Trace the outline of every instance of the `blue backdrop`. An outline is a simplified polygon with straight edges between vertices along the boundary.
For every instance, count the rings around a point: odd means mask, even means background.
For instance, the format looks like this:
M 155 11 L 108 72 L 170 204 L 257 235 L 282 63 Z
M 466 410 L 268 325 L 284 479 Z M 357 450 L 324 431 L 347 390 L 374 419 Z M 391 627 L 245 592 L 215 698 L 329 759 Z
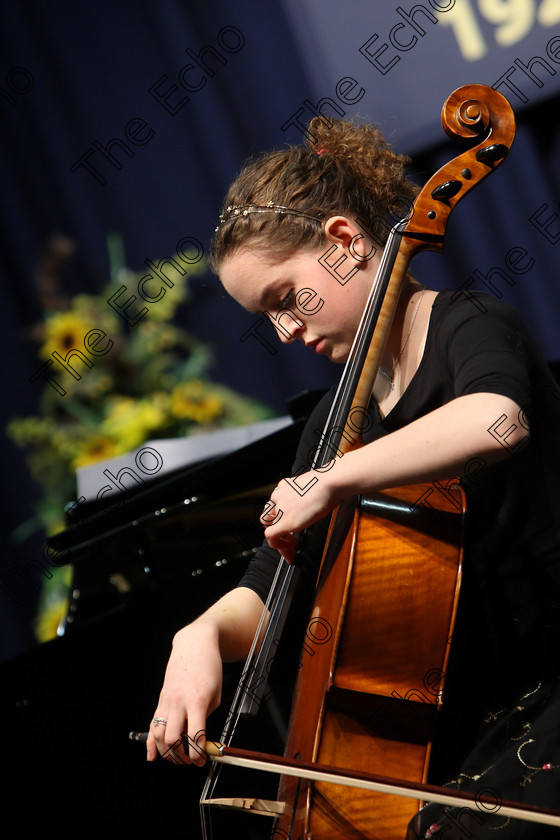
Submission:
M 225 190 L 246 157 L 261 150 L 301 141 L 301 126 L 317 111 L 377 121 L 400 151 L 413 155 L 415 177 L 421 182 L 457 153 L 442 132 L 439 115 L 444 100 L 455 87 L 473 82 L 496 86 L 510 101 L 518 117 L 518 136 L 508 161 L 453 213 L 444 255 L 419 255 L 412 268 L 420 280 L 436 288 L 485 288 L 518 308 L 537 334 L 548 359 L 560 359 L 558 257 L 560 253 L 559 164 L 560 12 L 556 0 L 528 0 L 500 5 L 483 0 L 426 0 L 419 2 L 347 0 L 343 7 L 330 0 L 245 0 L 239 3 L 111 0 L 84 2 L 23 0 L 0 8 L 0 102 L 2 210 L 1 251 L 2 422 L 35 411 L 39 386 L 28 381 L 39 366 L 31 333 L 41 313 L 37 268 L 49 240 L 56 234 L 72 239 L 77 248 L 64 273 L 68 292 L 97 291 L 108 279 L 107 238 L 112 232 L 122 236 L 128 266 L 140 271 L 147 261 L 173 256 L 180 240 L 192 236 L 207 248 Z M 266 324 L 262 330 L 277 351 L 273 354 L 258 340 L 240 340 L 256 321 L 225 296 L 217 280 L 210 275 L 192 281 L 192 297 L 184 316 L 186 325 L 215 348 L 214 377 L 247 394 L 258 396 L 283 414 L 286 399 L 304 388 L 328 386 L 337 374 L 325 360 L 306 355 L 304 348 L 282 348 Z M 30 515 L 36 494 L 20 452 L 5 441 L 2 452 L 2 571 L 33 558 L 42 547 L 42 534 L 16 547 L 10 532 Z M 29 622 L 35 607 L 32 597 L 22 607 L 0 589 L 3 617 L 1 658 L 33 645 Z M 507 270 L 514 249 L 523 249 L 534 267 L 522 274 Z

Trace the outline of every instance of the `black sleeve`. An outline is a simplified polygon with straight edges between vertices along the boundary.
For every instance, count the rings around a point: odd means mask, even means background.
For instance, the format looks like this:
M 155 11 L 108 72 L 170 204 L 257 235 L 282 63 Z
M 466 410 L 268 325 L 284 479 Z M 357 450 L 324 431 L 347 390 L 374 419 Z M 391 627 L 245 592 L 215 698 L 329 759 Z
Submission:
M 530 391 L 532 346 L 534 342 L 525 325 L 515 310 L 497 301 L 489 295 L 477 295 L 477 305 L 468 297 L 450 307 L 442 325 L 440 334 L 442 358 L 447 358 L 456 396 L 485 392 L 496 393 L 512 399 L 521 407 L 527 402 L 527 396 Z
M 311 463 L 336 389 L 333 388 L 323 396 L 311 414 L 306 424 L 299 443 L 293 465 L 291 475 L 299 474 L 303 470 L 311 469 Z M 270 589 L 280 558 L 279 552 L 270 548 L 265 539 L 258 549 L 237 586 L 248 587 L 256 592 L 264 603 Z M 326 533 L 326 526 L 330 517 L 322 521 L 313 526 L 318 535 L 313 544 L 318 546 Z M 285 476 L 278 476 L 279 481 Z M 314 553 L 314 559 L 316 554 L 317 548 Z

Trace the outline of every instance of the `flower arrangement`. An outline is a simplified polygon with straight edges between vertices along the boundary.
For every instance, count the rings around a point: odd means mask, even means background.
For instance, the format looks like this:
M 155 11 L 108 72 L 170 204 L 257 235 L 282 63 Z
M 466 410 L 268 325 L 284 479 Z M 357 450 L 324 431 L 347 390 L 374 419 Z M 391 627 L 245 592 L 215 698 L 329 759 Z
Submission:
M 188 277 L 177 281 L 158 302 L 150 306 L 148 314 L 131 327 L 107 302 L 120 287 L 135 288 L 140 278 L 123 265 L 118 238 L 109 241 L 109 252 L 112 256 L 111 281 L 99 294 L 80 294 L 71 299 L 61 293 L 58 278 L 50 284 L 43 320 L 34 331 L 40 359 L 47 360 L 57 353 L 65 359 L 70 349 L 84 347 L 83 339 L 91 330 L 102 331 L 111 342 L 110 351 L 96 356 L 91 368 L 80 366 L 81 378 L 65 375 L 63 397 L 46 381 L 42 388 L 38 415 L 12 419 L 7 428 L 8 437 L 25 450 L 27 465 L 41 492 L 34 517 L 14 532 L 14 539 L 21 540 L 41 529 L 49 536 L 65 528 L 64 509 L 76 496 L 75 472 L 78 468 L 131 451 L 149 439 L 179 437 L 255 422 L 272 416 L 272 412 L 263 405 L 211 380 L 209 373 L 212 362 L 211 349 L 176 323 L 179 306 L 189 303 Z M 39 642 L 53 637 L 65 611 L 72 570 L 57 568 L 43 587 L 35 629 Z M 192 263 L 187 275 L 204 274 L 208 269 L 204 259 Z M 54 246 L 68 250 L 66 241 Z

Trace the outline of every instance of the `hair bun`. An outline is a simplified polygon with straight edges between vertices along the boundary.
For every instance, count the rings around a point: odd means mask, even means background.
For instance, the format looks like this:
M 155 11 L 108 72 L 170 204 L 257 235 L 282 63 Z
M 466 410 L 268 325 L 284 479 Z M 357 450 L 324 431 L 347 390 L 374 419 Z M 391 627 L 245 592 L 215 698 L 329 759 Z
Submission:
M 378 205 L 384 207 L 392 206 L 396 196 L 411 201 L 419 190 L 405 175 L 405 167 L 410 161 L 409 157 L 396 153 L 376 127 L 368 123 L 359 124 L 344 120 L 320 116 L 313 118 L 309 124 L 307 134 L 307 147 L 319 156 L 327 151 L 338 163 L 351 169 L 355 177 L 375 195 Z

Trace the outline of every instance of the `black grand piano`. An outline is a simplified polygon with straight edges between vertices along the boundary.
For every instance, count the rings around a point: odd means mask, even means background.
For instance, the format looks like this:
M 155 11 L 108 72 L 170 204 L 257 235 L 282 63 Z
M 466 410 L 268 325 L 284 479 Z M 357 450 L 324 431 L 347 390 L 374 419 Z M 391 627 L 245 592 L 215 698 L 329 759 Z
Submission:
M 2 664 L 2 718 L 9 736 L 4 760 L 9 774 L 8 796 L 16 820 L 27 837 L 46 828 L 58 838 L 84 838 L 149 836 L 200 837 L 198 799 L 207 773 L 195 767 L 174 768 L 164 761 L 147 764 L 142 747 L 128 740 L 129 730 L 147 728 L 155 707 L 174 633 L 237 583 L 262 536 L 258 513 L 279 478 L 290 473 L 293 455 L 306 418 L 322 392 L 301 394 L 289 403 L 290 418 L 275 431 L 239 448 L 167 472 L 119 494 L 118 498 L 87 501 L 70 508 L 67 528 L 48 541 L 54 566 L 72 565 L 73 577 L 67 613 L 59 637 Z M 213 732 L 220 733 L 240 671 L 240 665 L 226 666 L 223 705 L 212 717 Z M 274 736 L 278 721 L 264 719 L 263 725 Z

